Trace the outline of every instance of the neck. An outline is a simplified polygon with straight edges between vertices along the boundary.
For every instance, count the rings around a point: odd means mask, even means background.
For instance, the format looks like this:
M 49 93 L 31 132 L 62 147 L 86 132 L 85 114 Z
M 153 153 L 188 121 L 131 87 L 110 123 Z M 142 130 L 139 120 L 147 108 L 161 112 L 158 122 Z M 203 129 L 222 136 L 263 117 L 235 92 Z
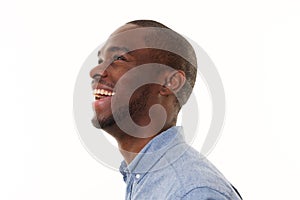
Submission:
M 109 127 L 111 128 L 104 130 L 113 136 L 117 141 L 119 149 L 127 165 L 131 163 L 131 162 L 138 154 L 154 137 L 158 135 L 162 132 L 166 130 L 175 125 L 176 124 L 169 124 L 162 128 L 159 133 L 154 134 L 153 133 L 151 137 L 143 138 L 135 137 L 122 131 L 122 130 L 117 127 Z
M 127 140 L 117 140 L 119 148 L 120 151 L 127 165 L 131 163 L 131 162 L 146 145 L 152 140 L 155 136 L 147 138 L 138 138 L 130 136 L 125 139 Z

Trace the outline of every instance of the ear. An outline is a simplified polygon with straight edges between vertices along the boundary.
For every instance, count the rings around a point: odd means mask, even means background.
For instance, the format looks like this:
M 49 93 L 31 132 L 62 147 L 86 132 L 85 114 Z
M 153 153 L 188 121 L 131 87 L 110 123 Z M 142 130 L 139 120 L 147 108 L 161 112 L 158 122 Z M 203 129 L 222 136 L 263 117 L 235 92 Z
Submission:
M 161 90 L 160 93 L 160 94 L 164 96 L 169 95 L 176 93 L 182 88 L 185 83 L 186 79 L 185 74 L 182 70 L 176 70 L 168 74 L 165 78 L 165 85 L 163 85 Z

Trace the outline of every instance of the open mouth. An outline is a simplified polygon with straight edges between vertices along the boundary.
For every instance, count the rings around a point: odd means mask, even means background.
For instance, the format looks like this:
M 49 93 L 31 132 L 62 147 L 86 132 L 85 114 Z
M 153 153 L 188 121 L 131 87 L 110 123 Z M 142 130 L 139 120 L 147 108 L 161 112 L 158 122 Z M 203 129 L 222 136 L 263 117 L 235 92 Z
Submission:
M 109 90 L 103 89 L 95 89 L 93 90 L 94 98 L 95 100 L 99 100 L 104 98 L 111 97 L 116 94 L 115 93 L 115 92 Z

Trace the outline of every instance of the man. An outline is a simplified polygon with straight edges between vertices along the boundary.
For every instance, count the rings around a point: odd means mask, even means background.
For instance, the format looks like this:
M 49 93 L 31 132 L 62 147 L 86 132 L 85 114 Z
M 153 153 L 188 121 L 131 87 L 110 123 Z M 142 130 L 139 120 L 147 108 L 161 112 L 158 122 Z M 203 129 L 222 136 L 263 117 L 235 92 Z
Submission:
M 128 23 L 117 29 L 109 38 L 98 54 L 99 64 L 91 70 L 90 75 L 93 80 L 92 84 L 95 100 L 93 104 L 95 115 L 92 121 L 94 126 L 102 129 L 113 136 L 117 141 L 120 151 L 124 158 L 120 170 L 127 185 L 126 199 L 198 199 L 202 200 L 215 199 L 221 200 L 240 199 L 239 195 L 235 189 L 212 164 L 187 144 L 183 138 L 183 128 L 176 126 L 177 116 L 181 108 L 189 98 L 196 80 L 197 64 L 195 52 L 187 40 L 174 31 L 162 24 L 151 20 L 137 20 Z

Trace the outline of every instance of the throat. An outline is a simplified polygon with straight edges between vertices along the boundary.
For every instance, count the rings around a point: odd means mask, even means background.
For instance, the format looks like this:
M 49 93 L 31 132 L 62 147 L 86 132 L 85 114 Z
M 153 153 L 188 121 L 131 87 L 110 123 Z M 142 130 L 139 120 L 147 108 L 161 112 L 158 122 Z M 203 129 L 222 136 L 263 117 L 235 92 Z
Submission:
M 121 141 L 119 140 L 118 142 L 119 150 L 127 164 L 130 164 L 131 162 L 138 154 L 153 138 L 154 137 L 144 138 L 138 138 L 134 137 L 127 135 L 129 136 L 125 139 L 124 137 Z

